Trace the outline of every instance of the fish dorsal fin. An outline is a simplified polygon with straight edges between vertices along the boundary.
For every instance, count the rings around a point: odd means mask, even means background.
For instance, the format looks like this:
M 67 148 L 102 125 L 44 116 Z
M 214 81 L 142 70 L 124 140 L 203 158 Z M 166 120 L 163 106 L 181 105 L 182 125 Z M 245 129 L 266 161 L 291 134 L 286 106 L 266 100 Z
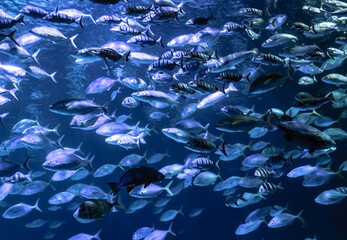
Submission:
M 131 191 L 134 187 L 135 186 L 128 186 L 127 188 L 127 192 L 130 193 Z
M 311 98 L 312 98 L 314 97 L 310 94 L 306 92 L 299 92 L 295 97 L 296 100 L 301 100 Z

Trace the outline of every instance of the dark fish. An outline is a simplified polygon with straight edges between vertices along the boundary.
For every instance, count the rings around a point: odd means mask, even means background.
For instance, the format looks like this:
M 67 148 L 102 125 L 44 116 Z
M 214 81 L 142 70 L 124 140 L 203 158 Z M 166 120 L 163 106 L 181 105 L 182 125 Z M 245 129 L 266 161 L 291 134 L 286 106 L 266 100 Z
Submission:
M 23 167 L 30 171 L 32 171 L 31 170 L 28 165 L 29 163 L 30 157 L 28 157 L 23 164 L 19 164 L 5 159 L 1 159 L 0 162 L 0 177 L 9 177 L 16 173 L 21 167 Z
M 210 170 L 214 168 L 215 166 L 219 169 L 220 169 L 219 164 L 219 160 L 216 162 L 213 161 L 208 158 L 196 158 L 187 164 L 188 168 L 193 168 L 203 170 Z
M 67 99 L 59 101 L 49 106 L 49 110 L 56 113 L 64 115 L 81 115 L 86 114 L 92 112 L 96 110 L 100 110 L 104 112 L 107 112 L 107 102 L 106 104 L 102 106 L 97 104 L 92 101 L 87 99 L 71 98 L 72 99 Z
M 264 13 L 264 11 L 256 8 L 240 8 L 238 12 L 240 15 L 252 17 L 257 16 L 262 16 Z
M 265 166 L 267 170 L 272 171 L 270 170 L 275 170 L 280 169 L 286 166 L 287 162 L 290 161 L 290 163 L 294 166 L 295 166 L 293 161 L 292 154 L 289 159 L 287 159 L 279 155 L 277 156 L 271 156 L 266 162 Z
M 15 34 L 17 30 L 15 30 L 13 31 L 8 34 L 4 34 L 0 32 L 0 42 L 7 38 L 8 38 L 14 43 L 18 46 L 20 46 L 14 38 L 14 34 Z
M 175 51 L 174 49 L 170 49 L 172 50 L 163 53 L 159 58 L 160 59 L 171 59 L 175 58 L 176 59 L 180 59 L 184 57 L 185 53 L 186 52 L 180 51 Z
M 272 173 L 267 170 L 268 169 L 261 168 L 257 168 L 255 171 L 254 176 L 265 179 L 270 178 L 272 177 Z
M 233 114 L 229 116 L 228 117 L 221 120 L 215 125 L 216 129 L 227 132 L 247 132 L 251 130 L 263 122 L 263 119 L 258 118 L 247 115 L 241 114 Z
M 122 55 L 118 53 L 118 52 L 111 48 L 101 48 L 98 53 L 97 55 L 102 58 L 106 60 L 110 59 L 111 60 L 115 62 L 116 62 L 122 58 L 126 61 L 128 61 L 128 58 L 130 54 L 130 52 L 127 52 Z
M 329 148 L 336 145 L 335 141 L 331 137 L 325 133 L 311 126 L 306 124 L 299 121 L 281 121 L 277 115 L 271 114 L 265 114 L 264 120 L 268 125 L 274 129 L 279 129 L 284 133 L 284 137 L 287 141 L 296 142 L 300 146 L 307 147 L 311 155 L 315 150 L 320 149 L 324 149 Z
M 160 59 L 156 61 L 155 61 L 149 66 L 148 71 L 159 70 L 165 70 L 172 71 L 175 67 L 179 65 L 178 63 L 172 60 L 164 59 Z
M 289 66 L 287 62 L 283 59 L 275 55 L 268 53 L 270 54 L 261 54 L 263 53 L 256 55 L 252 58 L 252 61 L 262 64 L 266 65 L 275 66 L 285 65 Z
M 211 10 L 209 13 L 209 17 L 205 18 L 203 17 L 193 18 L 188 20 L 185 24 L 188 25 L 197 25 L 197 26 L 201 25 L 205 25 L 207 24 L 209 20 L 214 19 L 212 20 L 216 20 L 217 19 L 213 16 Z
M 303 23 L 299 22 L 295 22 L 291 24 L 290 27 L 290 28 L 295 29 L 301 31 L 310 31 L 310 26 L 307 25 Z
M 109 182 L 108 184 L 114 193 L 116 195 L 119 191 L 121 187 L 127 187 L 127 191 L 129 192 L 136 186 L 144 184 L 144 187 L 146 187 L 150 184 L 165 179 L 165 176 L 161 173 L 155 169 L 148 167 L 142 166 L 139 168 L 133 168 L 129 170 L 125 173 L 123 174 L 118 183 L 114 182 Z
M 198 91 L 203 92 L 213 93 L 220 90 L 219 89 L 219 88 L 215 86 L 214 85 L 209 83 L 202 80 L 197 80 L 199 81 L 192 81 L 188 83 L 188 86 Z
M 151 9 L 151 8 L 144 6 L 136 5 L 132 5 L 134 6 L 128 6 L 122 14 L 131 15 L 147 14 Z
M 294 108 L 298 109 L 302 111 L 309 110 L 313 110 L 318 108 L 329 102 L 334 101 L 334 97 L 332 93 L 330 94 L 326 97 L 318 98 L 320 97 L 314 97 L 310 94 L 305 92 L 300 92 L 295 96 L 296 102 L 291 106 Z
M 22 14 L 17 15 L 15 18 L 0 18 L 0 30 L 7 29 L 8 29 L 14 26 L 18 23 L 24 23 L 24 15 Z
M 103 199 L 90 199 L 85 201 L 79 206 L 79 207 L 74 214 L 74 217 L 79 220 L 81 219 L 82 221 L 85 220 L 89 221 L 96 220 L 100 220 L 102 219 L 112 211 L 117 211 L 113 208 L 119 205 L 117 201 L 111 203 L 107 200 Z
M 170 88 L 170 92 L 172 92 L 185 95 L 186 94 L 194 94 L 196 91 L 188 86 L 186 83 L 177 83 L 173 84 Z
M 42 18 L 47 15 L 49 14 L 49 12 L 42 8 L 29 5 L 28 5 L 24 7 L 19 11 L 22 13 L 29 16 L 38 18 Z
M 225 151 L 225 144 L 224 142 L 219 146 L 206 139 L 200 138 L 194 138 L 190 140 L 189 140 L 185 147 L 186 148 L 195 152 L 206 153 L 215 152 L 218 150 L 220 150 L 226 157 L 227 155 Z
M 186 51 L 183 57 L 185 59 L 203 61 L 207 61 L 211 59 L 218 59 L 217 53 L 215 52 L 211 55 L 209 55 L 203 52 L 194 51 L 194 49 L 190 49 Z
M 283 85 L 285 81 L 286 77 L 286 76 L 279 73 L 265 73 L 259 77 L 254 80 L 251 84 L 249 90 L 250 93 L 255 94 L 259 94 L 267 92 Z
M 82 21 L 82 17 L 75 19 L 65 14 L 56 12 L 52 12 L 44 17 L 43 19 L 51 22 L 62 23 L 68 23 L 66 24 L 77 23 L 82 28 L 83 28 Z
M 243 75 L 238 74 L 231 72 L 221 72 L 223 73 L 219 73 L 215 78 L 215 80 L 223 82 L 223 83 L 238 82 L 244 78 Z M 249 77 L 250 73 L 245 77 L 250 83 L 250 81 Z

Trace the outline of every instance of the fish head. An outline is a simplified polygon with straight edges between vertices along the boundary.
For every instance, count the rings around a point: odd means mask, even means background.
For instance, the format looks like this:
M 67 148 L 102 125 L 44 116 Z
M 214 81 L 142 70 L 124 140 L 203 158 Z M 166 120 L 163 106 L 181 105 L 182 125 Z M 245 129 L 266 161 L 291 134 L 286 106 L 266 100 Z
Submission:
M 272 218 L 268 224 L 268 227 L 275 227 L 279 225 L 281 221 L 280 220 L 277 216 L 273 218 Z
M 102 135 L 106 134 L 110 132 L 110 127 L 107 125 L 103 125 L 97 129 L 96 132 L 98 135 Z
M 323 132 L 322 137 L 322 139 L 327 147 L 332 147 L 336 145 L 336 143 L 328 134 L 324 134 Z
M 56 168 L 54 167 L 58 166 L 58 161 L 54 159 L 50 159 L 46 161 L 42 164 L 42 167 L 48 170 L 56 170 Z
M 21 139 L 21 140 L 23 144 L 32 145 L 36 145 L 41 143 L 42 141 L 42 137 L 40 135 L 34 134 L 28 134 L 24 136 Z

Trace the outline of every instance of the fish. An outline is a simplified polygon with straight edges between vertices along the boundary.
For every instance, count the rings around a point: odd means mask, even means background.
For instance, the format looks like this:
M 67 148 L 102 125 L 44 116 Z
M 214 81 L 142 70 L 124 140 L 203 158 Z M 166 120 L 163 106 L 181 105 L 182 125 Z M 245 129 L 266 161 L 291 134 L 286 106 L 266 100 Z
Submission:
M 23 203 L 20 203 L 12 206 L 6 210 L 2 216 L 3 218 L 8 219 L 13 219 L 22 217 L 28 214 L 34 209 L 41 212 L 43 211 L 38 207 L 39 198 L 33 206 Z
M 268 227 L 273 228 L 277 228 L 285 226 L 292 224 L 295 220 L 295 219 L 299 219 L 304 225 L 305 223 L 305 222 L 301 217 L 303 210 L 301 210 L 296 216 L 288 213 L 281 213 L 281 214 L 277 216 L 272 218 L 268 224 Z
M 54 103 L 49 106 L 49 110 L 55 113 L 61 114 L 64 115 L 73 115 L 86 114 L 92 112 L 96 110 L 100 110 L 107 113 L 107 104 L 102 106 L 97 104 L 90 100 L 84 99 L 74 98 L 70 98 L 72 99 L 65 99 Z
M 296 142 L 300 145 L 309 148 L 309 152 L 312 153 L 317 149 L 328 148 L 335 145 L 335 141 L 328 135 L 315 128 L 298 121 L 284 121 L 282 122 L 277 120 L 273 121 L 273 122 L 280 130 L 284 132 L 284 136 L 287 141 Z M 269 120 L 265 120 L 266 122 Z
M 144 187 L 146 188 L 150 183 L 160 181 L 164 179 L 165 177 L 163 174 L 156 170 L 156 169 L 143 166 L 139 167 L 141 168 L 133 168 L 124 173 L 121 178 L 120 178 L 118 183 L 114 182 L 109 182 L 108 184 L 115 195 L 119 192 L 120 188 L 124 186 L 127 187 L 127 191 L 129 192 L 135 187 L 139 185 L 145 184 Z
M 100 237 L 99 236 L 101 232 L 101 230 L 100 230 L 94 235 L 90 235 L 85 233 L 81 233 L 74 236 L 68 239 L 69 240 L 91 240 L 93 239 L 100 240 Z
M 186 143 L 185 148 L 186 148 L 192 151 L 197 152 L 204 153 L 215 152 L 218 150 L 220 150 L 226 157 L 227 155 L 227 153 L 225 151 L 225 143 L 223 142 L 221 146 L 217 146 L 217 145 L 213 143 L 208 140 L 200 138 L 193 138 Z

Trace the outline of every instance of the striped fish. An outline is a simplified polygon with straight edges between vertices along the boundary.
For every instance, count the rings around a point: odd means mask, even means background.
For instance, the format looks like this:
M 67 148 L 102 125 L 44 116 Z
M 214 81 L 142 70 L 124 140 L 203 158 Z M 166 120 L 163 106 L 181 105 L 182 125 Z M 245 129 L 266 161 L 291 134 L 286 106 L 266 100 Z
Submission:
M 287 163 L 289 160 L 294 167 L 295 165 L 293 161 L 292 154 L 291 157 L 288 159 L 285 158 L 281 156 L 273 156 L 268 159 L 266 163 L 266 169 L 270 171 L 270 170 L 274 170 L 283 168 Z
M 210 141 L 202 138 L 194 138 L 190 140 L 189 140 L 185 147 L 186 148 L 192 151 L 202 153 L 206 153 L 215 152 L 218 150 L 220 150 L 226 157 L 227 155 L 225 151 L 225 142 L 224 142 L 219 146 L 218 146 Z
M 272 173 L 267 170 L 263 168 L 257 168 L 255 171 L 254 176 L 265 179 L 270 178 L 272 177 Z
M 271 194 L 276 192 L 277 189 L 283 189 L 285 188 L 281 187 L 281 183 L 277 185 L 273 184 L 274 183 L 265 182 L 261 184 L 259 188 L 258 193 L 265 195 Z
M 187 164 L 188 168 L 193 168 L 203 170 L 210 170 L 214 168 L 215 166 L 219 169 L 220 169 L 219 162 L 219 160 L 216 162 L 213 161 L 208 158 L 196 158 Z

